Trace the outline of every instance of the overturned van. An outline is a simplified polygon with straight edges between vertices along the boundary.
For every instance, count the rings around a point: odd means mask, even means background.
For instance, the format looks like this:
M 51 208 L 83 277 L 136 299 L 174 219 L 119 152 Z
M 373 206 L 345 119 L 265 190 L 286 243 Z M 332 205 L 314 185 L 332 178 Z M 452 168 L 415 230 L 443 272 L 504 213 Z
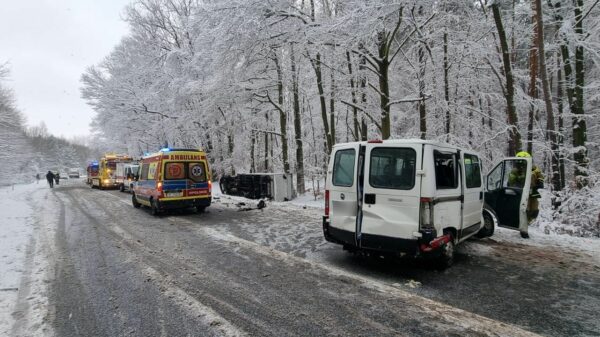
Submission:
M 484 186 L 480 159 L 477 153 L 446 144 L 432 141 L 410 139 L 361 142 L 338 144 L 333 149 L 327 172 L 325 203 L 325 214 L 323 218 L 323 231 L 327 241 L 343 245 L 345 249 L 352 251 L 370 251 L 380 253 L 435 256 L 442 267 L 452 265 L 455 245 L 474 235 L 483 236 L 493 235 L 494 223 L 498 223 L 498 217 L 492 206 L 484 223 L 482 213 L 484 205 Z M 516 203 L 501 206 L 516 208 L 516 220 L 525 213 L 522 200 L 516 198 L 528 193 L 519 193 L 511 188 L 510 193 Z M 506 194 L 501 188 L 496 192 L 495 207 Z M 504 174 L 505 166 L 502 167 L 500 175 Z M 526 164 L 531 165 L 531 161 L 524 159 Z

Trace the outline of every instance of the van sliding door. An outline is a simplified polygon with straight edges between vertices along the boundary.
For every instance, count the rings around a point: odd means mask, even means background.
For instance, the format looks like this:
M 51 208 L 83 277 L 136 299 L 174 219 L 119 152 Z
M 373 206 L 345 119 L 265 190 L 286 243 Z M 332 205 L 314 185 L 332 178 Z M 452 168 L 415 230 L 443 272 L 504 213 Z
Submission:
M 418 231 L 420 192 L 420 176 L 417 176 L 417 170 L 421 167 L 422 146 L 378 143 L 373 143 L 366 145 L 364 179 L 364 192 L 362 212 L 361 246 L 367 248 L 373 248 L 385 250 L 392 250 L 397 241 L 393 239 L 414 239 L 414 232 Z

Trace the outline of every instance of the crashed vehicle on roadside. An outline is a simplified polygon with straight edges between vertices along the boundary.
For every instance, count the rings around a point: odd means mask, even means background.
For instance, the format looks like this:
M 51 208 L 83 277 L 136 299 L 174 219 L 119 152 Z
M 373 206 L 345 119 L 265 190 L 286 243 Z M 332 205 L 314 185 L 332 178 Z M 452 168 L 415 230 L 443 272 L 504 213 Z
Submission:
M 325 214 L 323 218 L 323 232 L 327 241 L 343 245 L 344 249 L 354 252 L 360 251 L 380 255 L 408 255 L 434 258 L 440 267 L 445 268 L 453 263 L 455 246 L 473 236 L 484 237 L 493 235 L 495 225 L 517 229 L 527 222 L 525 210 L 528 196 L 531 172 L 531 158 L 507 158 L 492 170 L 487 182 L 483 180 L 480 156 L 476 153 L 447 144 L 427 140 L 409 139 L 405 140 L 380 140 L 338 144 L 334 146 L 327 171 L 325 198 Z M 524 164 L 527 170 L 525 184 L 521 187 L 507 186 L 509 172 L 515 167 L 516 163 Z M 484 184 L 488 191 L 484 199 Z

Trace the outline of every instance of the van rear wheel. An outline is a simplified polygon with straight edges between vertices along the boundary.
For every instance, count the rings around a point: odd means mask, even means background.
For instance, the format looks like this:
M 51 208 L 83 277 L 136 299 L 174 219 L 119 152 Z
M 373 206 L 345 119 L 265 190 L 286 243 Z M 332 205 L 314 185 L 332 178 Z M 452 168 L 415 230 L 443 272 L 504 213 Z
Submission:
M 124 190 L 124 184 L 120 184 L 119 190 L 121 191 L 119 192 L 124 192 L 125 188 Z
M 136 197 L 134 193 L 132 196 L 132 203 L 134 208 L 140 208 L 141 206 L 142 205 L 138 202 Z
M 438 259 L 437 264 L 439 269 L 444 269 L 448 268 L 453 265 L 454 259 L 455 249 L 454 238 L 451 232 L 446 232 L 443 234 L 451 236 L 449 242 L 443 245 L 440 249 L 440 255 Z
M 482 214 L 483 218 L 483 227 L 477 232 L 476 237 L 481 238 L 489 237 L 493 235 L 494 231 L 494 216 L 488 211 L 484 209 Z
M 151 200 L 151 213 L 154 217 L 155 216 L 159 215 L 159 209 L 157 204 L 155 200 Z

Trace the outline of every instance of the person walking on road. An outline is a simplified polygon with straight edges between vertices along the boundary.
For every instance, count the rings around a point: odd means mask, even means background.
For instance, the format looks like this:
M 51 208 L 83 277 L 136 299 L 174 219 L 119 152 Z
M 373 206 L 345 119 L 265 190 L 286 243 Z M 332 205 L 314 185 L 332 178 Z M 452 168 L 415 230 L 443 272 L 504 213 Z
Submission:
M 37 184 L 39 184 L 40 176 L 40 175 L 38 172 L 35 177 L 37 182 Z
M 47 180 L 50 187 L 51 188 L 53 188 L 55 176 L 51 171 L 48 171 L 48 173 L 46 175 Z
M 58 171 L 57 172 L 54 176 L 55 184 L 58 185 L 59 185 L 60 175 Z

